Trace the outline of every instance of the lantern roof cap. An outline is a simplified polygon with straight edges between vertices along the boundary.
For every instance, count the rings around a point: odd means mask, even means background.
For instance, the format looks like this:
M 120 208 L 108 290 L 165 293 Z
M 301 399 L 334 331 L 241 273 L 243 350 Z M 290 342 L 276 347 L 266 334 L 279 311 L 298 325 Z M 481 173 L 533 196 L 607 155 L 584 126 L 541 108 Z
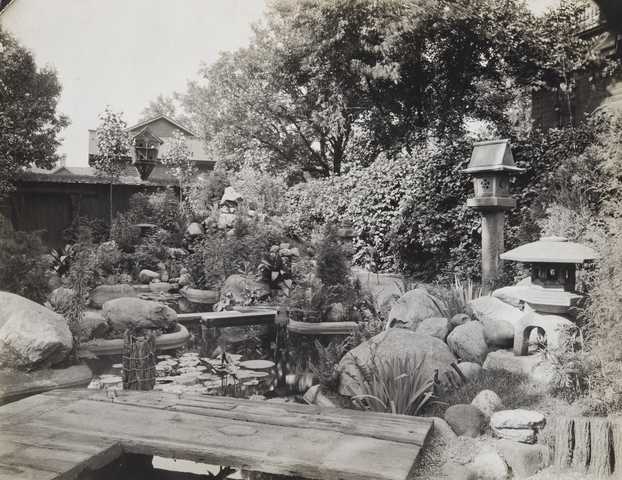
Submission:
M 528 263 L 556 263 L 579 264 L 599 258 L 598 253 L 593 249 L 585 245 L 569 241 L 564 237 L 553 237 L 544 237 L 537 241 L 526 244 L 504 253 L 500 255 L 500 259 Z
M 521 172 L 525 170 L 515 165 L 509 139 L 499 139 L 473 143 L 474 145 L 471 158 L 467 168 L 462 171 L 465 173 L 503 172 Z

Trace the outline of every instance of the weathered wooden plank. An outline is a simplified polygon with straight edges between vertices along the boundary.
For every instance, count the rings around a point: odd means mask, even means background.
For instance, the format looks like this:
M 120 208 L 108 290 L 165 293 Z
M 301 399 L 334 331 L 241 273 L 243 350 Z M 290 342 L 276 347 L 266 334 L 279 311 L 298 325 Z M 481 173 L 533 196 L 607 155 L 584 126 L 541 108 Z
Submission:
M 287 328 L 290 332 L 303 335 L 348 335 L 352 333 L 352 331 L 358 328 L 357 323 L 348 321 L 340 322 L 303 322 L 295 321 L 290 319 L 287 325 Z
M 401 479 L 406 477 L 415 461 L 419 449 L 416 445 L 364 437 L 323 429 L 297 429 L 261 423 L 172 411 L 88 400 L 77 400 L 63 411 L 45 414 L 32 420 L 32 424 L 77 433 L 87 425 L 90 434 L 106 439 L 120 441 L 125 449 L 132 453 L 147 453 L 221 464 L 278 474 L 293 474 L 311 478 L 376 479 Z M 340 461 L 333 453 L 339 451 L 352 457 L 358 449 L 360 454 L 355 461 Z
M 277 404 L 222 397 L 191 395 L 178 397 L 177 395 L 163 392 L 154 392 L 146 398 L 139 392 L 124 391 L 120 393 L 114 402 L 137 406 L 147 406 L 215 417 L 257 422 L 302 429 L 309 428 L 332 430 L 357 435 L 402 442 L 422 446 L 425 441 L 432 424 L 430 420 L 418 417 L 400 416 L 385 414 L 371 414 L 354 410 L 347 410 L 292 404 Z M 100 402 L 109 400 L 101 391 L 87 397 Z
M 98 469 L 120 456 L 122 452 L 121 445 L 117 442 L 107 440 L 90 435 L 84 431 L 76 433 L 66 432 L 53 428 L 34 426 L 29 423 L 18 425 L 13 425 L 0 433 L 0 465 L 4 466 L 7 471 L 8 478 L 28 478 L 29 472 L 36 473 L 35 478 L 71 478 L 87 468 Z M 27 475 L 15 477 L 12 470 L 24 468 Z M 1 473 L 3 469 L 0 466 L 0 478 L 3 478 Z

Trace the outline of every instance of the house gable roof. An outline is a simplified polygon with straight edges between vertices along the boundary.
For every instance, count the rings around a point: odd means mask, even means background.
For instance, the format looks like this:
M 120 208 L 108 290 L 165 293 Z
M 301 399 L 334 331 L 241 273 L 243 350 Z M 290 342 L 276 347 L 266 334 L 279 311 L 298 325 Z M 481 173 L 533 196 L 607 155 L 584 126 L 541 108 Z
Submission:
M 159 120 L 164 120 L 168 122 L 177 128 L 194 137 L 198 136 L 192 131 L 186 127 L 167 116 L 163 114 L 159 115 L 151 118 L 132 126 L 128 127 L 127 130 L 131 131 L 139 129 L 146 126 Z

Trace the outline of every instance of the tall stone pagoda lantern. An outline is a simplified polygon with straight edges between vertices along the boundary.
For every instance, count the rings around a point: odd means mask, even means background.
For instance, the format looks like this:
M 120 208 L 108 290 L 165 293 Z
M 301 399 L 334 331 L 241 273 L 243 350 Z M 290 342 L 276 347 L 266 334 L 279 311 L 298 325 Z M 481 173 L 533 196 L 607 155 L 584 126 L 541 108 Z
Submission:
M 509 140 L 504 140 L 487 141 L 475 143 L 471 158 L 468 167 L 463 171 L 473 176 L 474 191 L 475 195 L 467 200 L 467 206 L 480 211 L 482 220 L 481 230 L 482 244 L 482 281 L 484 285 L 490 284 L 496 277 L 499 269 L 500 255 L 504 250 L 504 233 L 505 211 L 516 207 L 516 201 L 510 194 L 510 176 L 525 170 L 515 166 Z

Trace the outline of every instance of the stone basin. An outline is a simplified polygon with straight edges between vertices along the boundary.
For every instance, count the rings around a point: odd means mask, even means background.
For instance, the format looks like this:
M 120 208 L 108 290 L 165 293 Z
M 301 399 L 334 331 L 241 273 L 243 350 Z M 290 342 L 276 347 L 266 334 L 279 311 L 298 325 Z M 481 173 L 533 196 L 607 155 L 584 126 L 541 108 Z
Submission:
M 97 356 L 106 356 L 119 355 L 123 353 L 124 338 L 119 339 L 95 339 L 81 344 L 81 349 L 89 351 Z M 182 324 L 177 324 L 177 331 L 161 335 L 156 338 L 156 350 L 160 351 L 173 350 L 185 346 L 190 337 L 188 330 Z

